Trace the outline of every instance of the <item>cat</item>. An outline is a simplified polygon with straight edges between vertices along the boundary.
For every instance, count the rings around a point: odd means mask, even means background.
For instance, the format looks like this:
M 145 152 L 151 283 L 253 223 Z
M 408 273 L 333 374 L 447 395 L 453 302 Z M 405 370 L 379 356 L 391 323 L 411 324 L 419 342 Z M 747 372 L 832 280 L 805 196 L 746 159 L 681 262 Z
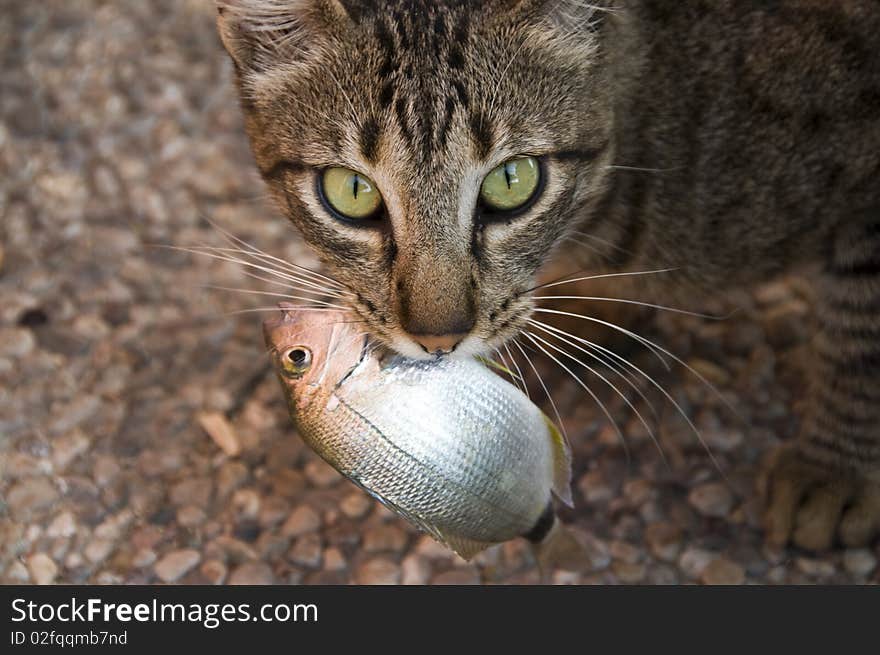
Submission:
M 603 270 L 676 269 L 665 285 L 710 290 L 752 285 L 792 271 L 808 277 L 816 292 L 815 376 L 800 439 L 779 451 L 768 474 L 765 525 L 767 542 L 816 550 L 868 544 L 880 529 L 880 5 L 876 0 L 620 0 L 591 4 L 570 0 L 377 0 L 217 0 L 219 35 L 233 62 L 254 158 L 276 201 L 351 295 L 353 307 L 375 338 L 408 357 L 467 356 L 488 352 L 516 336 L 530 316 L 536 271 L 553 258 L 576 257 L 561 246 L 574 231 L 591 236 L 591 248 L 580 252 L 576 267 Z

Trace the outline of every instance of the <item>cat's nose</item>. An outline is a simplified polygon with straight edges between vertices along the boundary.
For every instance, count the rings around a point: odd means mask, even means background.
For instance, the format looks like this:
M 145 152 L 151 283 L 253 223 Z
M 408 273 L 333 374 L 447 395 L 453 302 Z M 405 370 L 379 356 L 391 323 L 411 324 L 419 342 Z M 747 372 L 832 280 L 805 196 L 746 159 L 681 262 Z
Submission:
M 429 334 L 410 334 L 409 336 L 427 352 L 433 354 L 447 354 L 453 351 L 458 344 L 464 339 L 467 333 L 463 332 L 461 333 L 455 333 L 439 335 Z

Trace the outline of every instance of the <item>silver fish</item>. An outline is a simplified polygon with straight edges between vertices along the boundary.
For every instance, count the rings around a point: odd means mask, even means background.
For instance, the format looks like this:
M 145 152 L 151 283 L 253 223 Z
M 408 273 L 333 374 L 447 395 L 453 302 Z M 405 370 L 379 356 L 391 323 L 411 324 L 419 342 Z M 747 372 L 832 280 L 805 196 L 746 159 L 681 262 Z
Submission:
M 294 422 L 302 437 L 323 459 L 378 500 L 468 560 L 490 545 L 523 536 L 542 546 L 544 553 L 570 551 L 571 537 L 559 539 L 562 529 L 554 511 L 551 494 L 571 506 L 571 460 L 569 447 L 554 425 L 523 393 L 474 359 L 413 360 L 378 353 L 346 312 L 282 309 L 280 317 L 264 322 L 264 334 Z

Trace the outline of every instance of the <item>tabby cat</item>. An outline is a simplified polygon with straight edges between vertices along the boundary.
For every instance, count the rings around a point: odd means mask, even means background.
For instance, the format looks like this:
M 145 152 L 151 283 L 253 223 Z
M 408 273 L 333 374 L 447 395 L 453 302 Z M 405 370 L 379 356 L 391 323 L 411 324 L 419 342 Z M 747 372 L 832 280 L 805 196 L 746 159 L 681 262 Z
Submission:
M 553 256 L 570 257 L 560 245 L 574 230 L 593 236 L 592 258 L 575 267 L 676 268 L 677 275 L 659 276 L 690 288 L 713 289 L 754 284 L 794 270 L 812 279 L 818 300 L 814 392 L 799 441 L 778 455 L 769 476 L 766 528 L 769 542 L 822 550 L 835 544 L 864 545 L 880 530 L 880 1 L 865 0 L 614 0 L 592 5 L 574 0 L 376 0 L 218 0 L 219 34 L 234 63 L 247 127 L 257 163 L 276 200 L 340 282 L 355 294 L 354 307 L 375 337 L 408 357 L 481 354 L 517 335 L 531 314 L 535 272 Z

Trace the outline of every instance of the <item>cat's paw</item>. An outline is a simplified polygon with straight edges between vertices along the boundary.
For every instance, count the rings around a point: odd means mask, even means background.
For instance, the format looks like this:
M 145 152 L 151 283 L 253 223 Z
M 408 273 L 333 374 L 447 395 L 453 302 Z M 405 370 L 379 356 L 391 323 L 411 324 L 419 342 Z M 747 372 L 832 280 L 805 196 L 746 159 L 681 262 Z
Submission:
M 856 478 L 845 472 L 815 466 L 799 456 L 797 444 L 781 447 L 772 457 L 762 479 L 761 488 L 765 503 L 764 524 L 767 542 L 772 546 L 780 548 L 791 542 L 797 546 L 812 551 L 829 550 L 837 537 L 844 546 L 857 547 L 867 545 L 880 531 L 880 481 Z

